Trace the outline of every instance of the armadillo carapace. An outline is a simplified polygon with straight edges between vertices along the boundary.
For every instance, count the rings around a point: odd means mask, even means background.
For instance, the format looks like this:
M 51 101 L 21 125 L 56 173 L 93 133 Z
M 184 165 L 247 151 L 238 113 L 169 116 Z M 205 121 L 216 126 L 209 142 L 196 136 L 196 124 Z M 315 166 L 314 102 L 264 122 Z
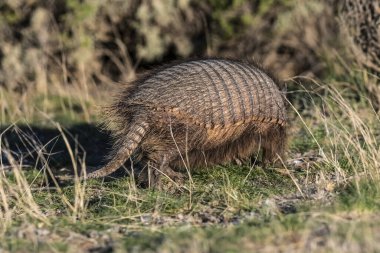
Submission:
M 214 164 L 222 164 L 237 158 L 246 158 L 257 152 L 261 148 L 264 163 L 272 162 L 283 155 L 286 136 L 286 112 L 285 99 L 276 82 L 265 71 L 253 64 L 233 60 L 221 59 L 205 59 L 184 62 L 168 66 L 164 66 L 137 80 L 127 87 L 123 88 L 115 102 L 108 108 L 108 122 L 115 137 L 114 153 L 109 163 L 102 168 L 87 175 L 88 179 L 107 176 L 119 168 L 130 158 L 139 160 L 150 165 L 152 173 L 149 178 L 155 183 L 165 174 L 175 180 L 182 175 L 174 170 L 182 167 L 191 168 Z

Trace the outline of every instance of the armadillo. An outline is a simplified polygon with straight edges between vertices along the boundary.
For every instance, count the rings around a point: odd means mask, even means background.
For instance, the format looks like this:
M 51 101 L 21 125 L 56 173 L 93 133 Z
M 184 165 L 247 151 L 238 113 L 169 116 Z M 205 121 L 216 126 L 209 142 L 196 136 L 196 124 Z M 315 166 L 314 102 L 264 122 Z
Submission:
M 245 159 L 262 150 L 262 159 L 265 165 L 283 157 L 285 148 L 287 117 L 284 94 L 279 87 L 279 82 L 256 64 L 226 59 L 203 59 L 188 61 L 161 67 L 140 78 L 123 88 L 107 110 L 107 121 L 115 138 L 114 148 L 109 162 L 102 168 L 87 174 L 87 178 L 105 177 L 118 169 L 131 157 L 150 165 L 153 185 L 158 184 L 163 176 L 167 176 L 178 181 L 182 176 L 178 169 L 182 167 L 195 168 L 215 164 L 224 164 L 236 158 Z

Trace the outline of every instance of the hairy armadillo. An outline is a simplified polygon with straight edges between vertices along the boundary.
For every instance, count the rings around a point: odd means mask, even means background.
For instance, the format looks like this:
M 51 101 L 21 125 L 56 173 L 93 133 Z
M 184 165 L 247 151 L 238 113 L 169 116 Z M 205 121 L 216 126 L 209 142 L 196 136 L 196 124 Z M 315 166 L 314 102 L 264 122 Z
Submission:
M 115 137 L 114 150 L 111 161 L 102 168 L 87 174 L 87 178 L 105 177 L 119 168 L 131 157 L 150 164 L 152 173 L 150 178 L 153 183 L 158 183 L 163 174 L 175 180 L 180 179 L 182 173 L 172 170 L 186 166 L 190 168 L 213 164 L 222 164 L 237 158 L 246 158 L 257 152 L 261 148 L 264 163 L 270 163 L 283 155 L 286 136 L 286 112 L 285 99 L 275 80 L 269 76 L 266 72 L 255 64 L 225 59 L 203 59 L 189 61 L 162 67 L 135 81 L 121 91 L 115 103 L 108 107 L 108 122 Z

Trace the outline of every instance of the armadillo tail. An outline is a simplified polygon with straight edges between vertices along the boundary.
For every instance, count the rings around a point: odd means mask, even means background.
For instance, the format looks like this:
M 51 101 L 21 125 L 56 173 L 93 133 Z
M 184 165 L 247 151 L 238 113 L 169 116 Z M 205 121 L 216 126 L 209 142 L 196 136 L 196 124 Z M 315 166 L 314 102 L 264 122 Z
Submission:
M 105 177 L 109 175 L 121 167 L 129 158 L 133 152 L 138 146 L 142 140 L 146 133 L 148 128 L 148 122 L 139 122 L 139 123 L 132 125 L 128 133 L 125 138 L 125 140 L 122 145 L 117 151 L 113 158 L 103 167 L 97 170 L 86 175 L 85 178 L 100 178 Z

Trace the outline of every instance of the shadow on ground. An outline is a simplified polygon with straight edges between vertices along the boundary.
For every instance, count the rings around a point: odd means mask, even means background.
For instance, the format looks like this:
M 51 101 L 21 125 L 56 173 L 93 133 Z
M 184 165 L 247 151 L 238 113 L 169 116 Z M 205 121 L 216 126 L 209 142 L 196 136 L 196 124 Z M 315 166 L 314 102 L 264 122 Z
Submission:
M 37 126 L 0 126 L 0 139 L 1 163 L 6 169 L 10 164 L 9 153 L 16 162 L 26 168 L 30 168 L 41 169 L 46 163 L 54 171 L 62 173 L 71 174 L 73 169 L 73 163 L 70 152 L 72 152 L 76 164 L 80 164 L 84 161 L 88 168 L 94 168 L 99 167 L 107 162 L 107 154 L 110 153 L 112 140 L 110 134 L 91 124 L 82 123 L 63 129 L 64 135 L 56 128 L 43 127 Z M 63 135 L 67 139 L 66 143 Z

